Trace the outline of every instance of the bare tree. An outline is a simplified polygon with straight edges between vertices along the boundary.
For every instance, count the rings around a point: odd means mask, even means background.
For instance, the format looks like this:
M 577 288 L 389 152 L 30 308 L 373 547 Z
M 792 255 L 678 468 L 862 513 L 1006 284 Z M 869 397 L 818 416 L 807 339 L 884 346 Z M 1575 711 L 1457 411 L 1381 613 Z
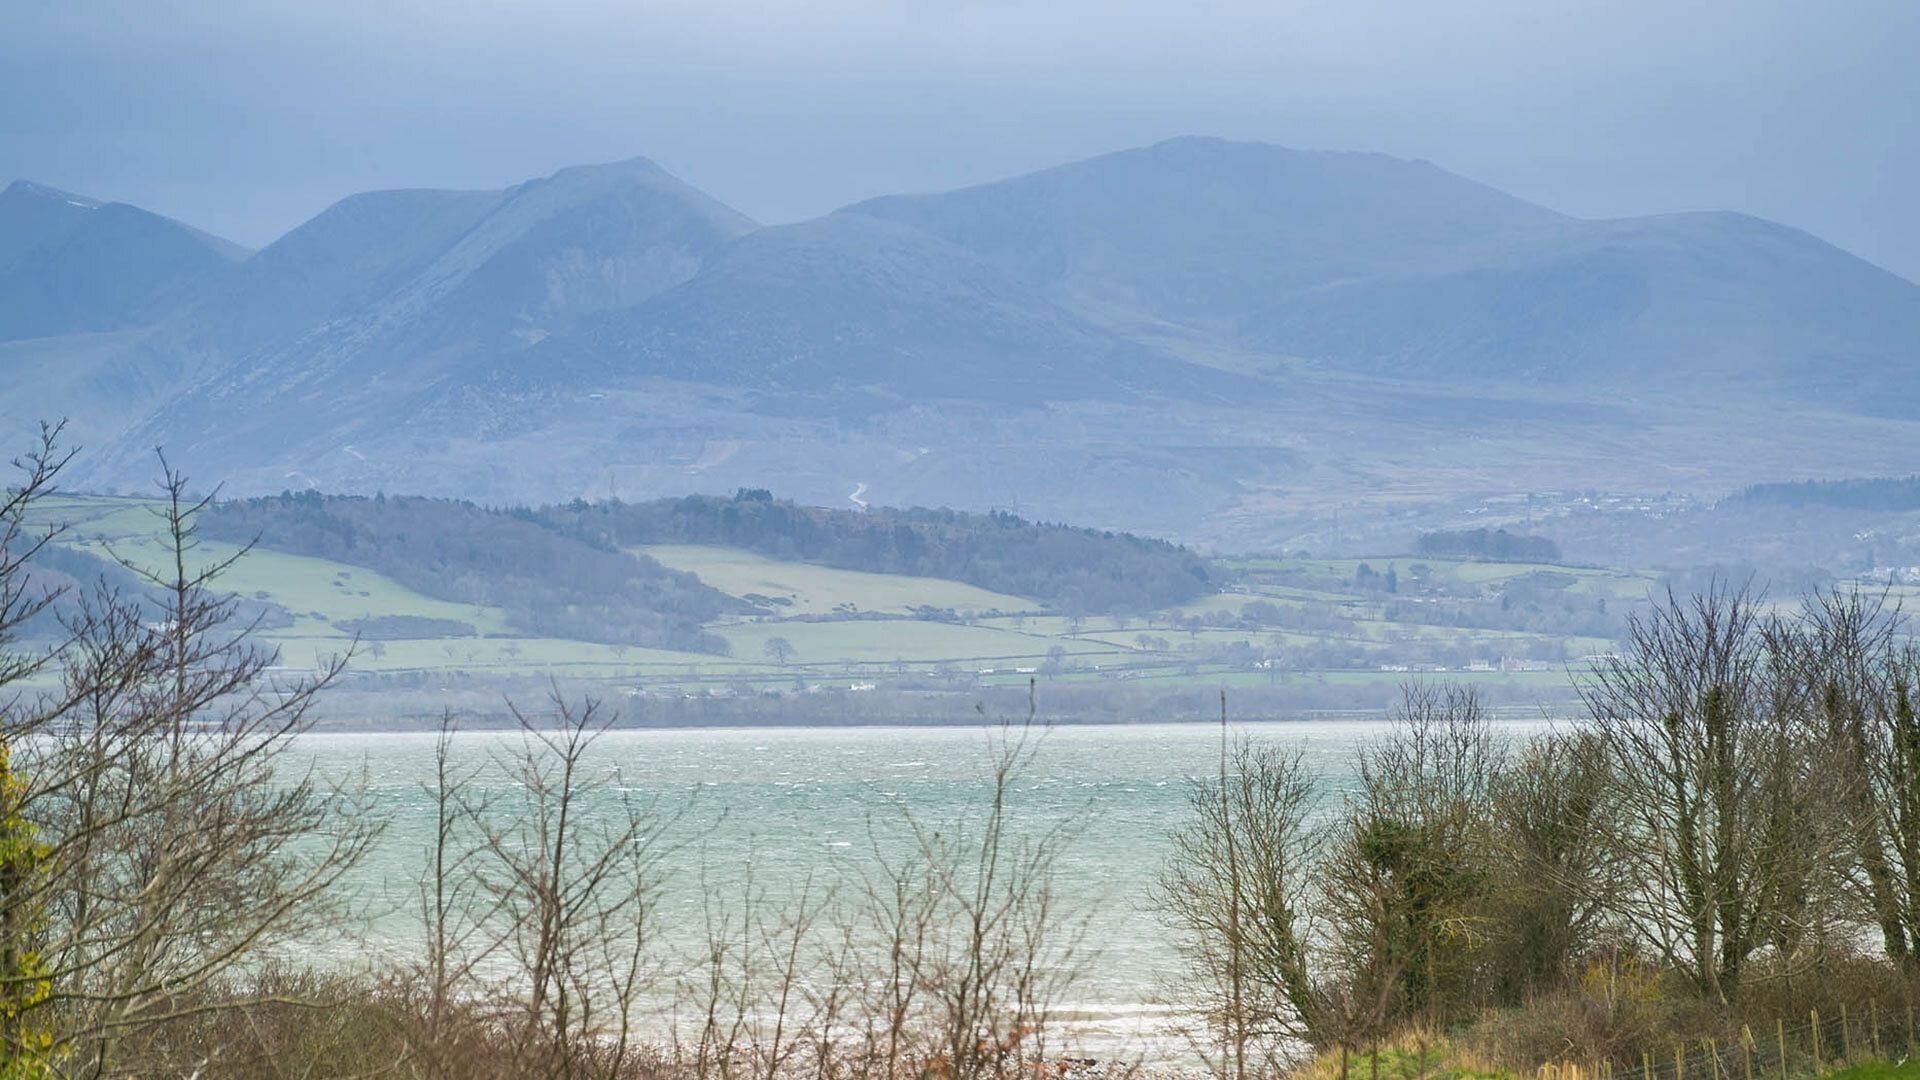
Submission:
M 1871 777 L 1876 793 L 1875 803 L 1889 858 L 1893 865 L 1891 903 L 1879 913 L 1883 925 L 1896 922 L 1906 947 L 1892 954 L 1911 970 L 1920 967 L 1920 649 L 1907 645 L 1887 651 L 1884 662 L 1884 683 L 1871 716 L 1878 731 L 1871 745 Z
M 1782 659 L 1768 645 L 1755 596 L 1717 581 L 1706 592 L 1685 600 L 1670 595 L 1648 615 L 1630 620 L 1626 655 L 1599 668 L 1581 688 L 1595 727 L 1606 746 L 1629 822 L 1622 843 L 1637 887 L 1622 898 L 1627 923 L 1646 948 L 1689 974 L 1702 992 L 1723 1002 L 1737 998 L 1749 959 L 1764 948 L 1790 954 L 1817 910 L 1808 892 L 1825 863 L 1825 835 L 1817 819 L 1813 756 L 1805 734 L 1803 684 L 1782 670 Z
M 923 1073 L 935 1058 L 921 1020 L 924 1010 L 919 973 L 932 967 L 928 959 L 940 897 L 932 885 L 929 869 L 918 855 L 888 859 L 884 843 L 875 836 L 873 868 L 863 872 L 860 889 L 854 893 L 850 906 L 835 913 L 842 946 L 830 968 L 836 981 L 858 988 L 849 1009 L 857 1022 L 852 1048 L 840 1056 L 858 1077 L 882 1078 Z
M 234 602 L 216 590 L 217 580 L 245 551 L 203 561 L 194 522 L 208 501 L 187 498 L 187 481 L 162 461 L 162 566 L 122 561 L 146 586 L 126 596 L 102 585 L 77 600 L 57 656 L 64 677 L 59 690 L 8 701 L 0 719 L 20 770 L 19 812 L 32 823 L 46 858 L 32 888 L 5 898 L 33 915 L 45 991 L 33 1005 L 74 1075 L 98 1075 L 131 1066 L 119 1053 L 129 1039 L 152 1027 L 207 1011 L 243 1007 L 255 999 L 231 978 L 337 924 L 333 886 L 361 858 L 379 828 L 372 816 L 347 805 L 350 795 L 284 763 L 293 740 L 309 727 L 309 707 L 339 665 L 313 679 L 278 685 L 266 679 L 273 653 L 253 645 L 251 626 L 234 620 Z M 59 462 L 49 435 L 29 463 L 27 491 L 45 493 Z
M 74 453 L 59 446 L 62 425 L 43 424 L 33 449 L 11 462 L 20 479 L 6 488 L 0 501 L 0 693 L 12 694 L 11 688 L 44 669 L 56 653 L 22 654 L 12 650 L 22 627 L 59 600 L 65 590 L 57 588 L 33 588 L 28 578 L 34 557 L 65 530 L 58 522 L 35 523 L 32 511 L 52 492 L 59 474 L 70 462 Z M 7 703 L 10 714 L 22 707 L 17 698 Z
M 990 732 L 989 793 L 982 813 L 975 819 L 950 822 L 938 830 L 919 818 L 908 818 L 923 863 L 930 918 L 925 948 L 914 954 L 914 977 L 932 1036 L 930 1071 L 953 1080 L 979 1080 L 1024 1074 L 1031 1063 L 1044 1058 L 1049 1026 L 1061 996 L 1080 975 L 1081 924 L 1067 915 L 1054 882 L 1054 866 L 1072 836 L 1070 822 L 1033 833 L 1014 829 L 1010 813 L 1016 782 L 1031 764 L 1045 730 L 1035 725 L 1031 708 L 1024 724 L 1002 723 Z
M 819 972 L 848 972 L 847 955 L 833 948 L 824 916 L 833 902 L 833 891 L 817 889 L 810 874 L 790 903 L 771 905 L 748 867 L 740 882 L 737 898 L 702 881 L 706 921 L 705 947 L 691 970 L 685 995 L 694 1008 L 699 1026 L 683 1064 L 693 1076 L 763 1080 L 797 1075 L 802 1055 L 812 1055 L 814 1070 L 825 1076 L 848 1033 L 839 1029 L 847 1001 L 838 979 L 819 980 Z
M 46 853 L 34 821 L 24 812 L 31 788 L 14 765 L 12 747 L 24 728 L 30 727 L 13 686 L 41 672 L 58 652 L 24 655 L 12 649 L 22 627 L 56 603 L 63 591 L 57 588 L 34 589 L 28 581 L 32 558 L 59 535 L 59 525 L 50 523 L 36 529 L 28 518 L 72 456 L 58 448 L 59 426 L 43 424 L 35 448 L 12 463 L 21 476 L 17 486 L 8 486 L 0 503 L 0 696 L 0 780 L 0 1059 L 28 1078 L 46 1071 L 53 1051 L 51 1025 L 41 1006 L 50 993 L 40 949 L 48 895 L 45 887 Z
M 517 1076 L 561 1078 L 620 1075 L 635 1050 L 633 1011 L 658 974 L 652 968 L 653 920 L 667 833 L 675 819 L 658 814 L 654 799 L 635 796 L 608 766 L 596 769 L 589 753 L 612 720 L 594 700 L 574 705 L 555 690 L 548 725 L 512 709 L 523 735 L 520 750 L 495 763 L 518 797 L 491 806 L 468 805 L 466 817 L 480 844 L 476 878 L 495 916 L 481 946 L 508 962 L 489 992 L 493 1000 L 510 1003 L 500 1019 L 511 1034 Z
M 1155 890 L 1155 903 L 1177 934 L 1187 974 L 1177 985 L 1180 999 L 1197 1004 L 1212 1037 L 1199 1048 L 1216 1074 L 1235 1079 L 1278 1072 L 1303 1049 L 1325 1046 L 1332 1033 L 1326 1002 L 1315 985 L 1308 954 L 1315 935 L 1310 895 L 1322 838 L 1315 826 L 1319 779 L 1306 767 L 1300 752 L 1245 740 L 1228 745 L 1223 723 L 1220 775 L 1195 782 L 1190 791 L 1187 823 L 1173 835 L 1173 852 Z
M 1864 919 L 1878 928 L 1887 956 L 1910 969 L 1920 961 L 1920 728 L 1914 723 L 1914 678 L 1920 671 L 1920 656 L 1903 633 L 1902 615 L 1886 595 L 1837 590 L 1807 596 L 1798 617 L 1769 627 L 1770 644 L 1808 708 L 1824 807 L 1846 861 L 1830 875 L 1843 883 Z
M 420 972 L 424 1001 L 420 1001 L 421 1027 L 416 1040 L 422 1070 L 433 1076 L 456 1076 L 469 1064 L 456 1056 L 448 1044 L 451 1030 L 472 1014 L 475 1003 L 469 999 L 479 971 L 500 947 L 500 938 L 488 936 L 503 900 L 483 889 L 477 867 L 482 853 L 466 828 L 471 817 L 488 815 L 488 801 L 475 785 L 480 776 L 479 767 L 458 768 L 453 757 L 458 726 L 451 712 L 443 715 L 434 751 L 434 775 L 424 792 L 433 807 L 434 830 L 424 852 L 427 868 L 417 888 L 424 952 Z

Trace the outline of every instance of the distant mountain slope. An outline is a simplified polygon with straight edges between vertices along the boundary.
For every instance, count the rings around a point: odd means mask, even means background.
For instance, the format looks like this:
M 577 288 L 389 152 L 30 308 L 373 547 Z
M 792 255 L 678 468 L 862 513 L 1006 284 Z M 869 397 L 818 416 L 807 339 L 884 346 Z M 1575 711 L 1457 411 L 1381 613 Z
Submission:
M 266 249 L 244 267 L 234 290 L 197 311 L 206 344 L 233 355 L 242 367 L 265 372 L 269 384 L 295 385 L 365 368 L 415 381 L 443 374 L 474 354 L 522 349 L 576 317 L 637 302 L 693 276 L 724 243 L 755 228 L 752 222 L 681 183 L 643 158 L 611 165 L 570 169 L 499 192 L 405 191 L 369 193 L 344 200 Z
M 854 205 L 848 212 L 912 224 L 1058 299 L 1124 323 L 1145 316 L 1198 326 L 1254 353 L 1301 357 L 1338 372 L 1446 383 L 1549 382 L 1638 391 L 1710 383 L 1738 395 L 1799 394 L 1826 407 L 1880 414 L 1920 405 L 1920 288 L 1799 231 L 1738 214 L 1696 213 L 1601 221 L 1571 219 L 1422 163 L 1371 154 L 1302 152 L 1266 145 L 1183 138 L 946 194 L 885 197 Z
M 1920 404 L 1920 288 L 1804 233 L 1740 214 L 1699 213 L 1573 224 L 1527 237 L 1498 252 L 1474 252 L 1447 265 L 1335 283 L 1289 295 L 1246 321 L 1243 336 L 1258 346 L 1321 360 L 1340 369 L 1404 377 L 1474 380 L 1541 380 L 1648 390 L 1686 384 L 1743 396 L 1769 396 L 1848 411 L 1874 412 Z
M 28 254 L 77 230 L 100 204 L 96 201 L 24 180 L 16 180 L 0 192 L 0 270 L 9 270 Z
M 351 321 L 423 272 L 436 258 L 500 204 L 504 193 L 413 190 L 370 192 L 344 198 L 259 252 L 236 276 L 231 288 L 194 313 L 193 327 L 204 344 L 237 353 L 281 340 L 299 341 L 338 322 Z
M 499 192 L 404 191 L 371 193 L 343 200 L 266 249 L 240 269 L 232 288 L 186 312 L 171 330 L 178 350 L 218 358 L 205 377 L 138 428 L 126 445 L 163 440 L 205 471 L 226 472 L 237 463 L 299 459 L 316 438 L 327 449 L 380 437 L 477 384 L 482 395 L 509 395 L 553 381 L 528 349 L 588 314 L 636 302 L 687 279 L 730 240 L 755 228 L 751 221 L 687 186 L 643 158 L 617 164 L 571 169 Z
M 1377 154 L 1298 151 L 1271 145 L 1188 136 L 945 194 L 883 197 L 856 204 L 848 212 L 910 224 L 994 263 L 1024 282 L 1182 321 L 1230 319 L 1269 304 L 1277 294 L 1411 265 L 1499 243 L 1505 237 L 1567 221 L 1562 215 L 1428 165 Z
M 1259 399 L 1265 384 L 1174 358 L 1060 305 L 987 261 L 912 227 L 851 213 L 764 230 L 642 160 L 561 172 L 502 192 L 386 192 L 346 199 L 251 259 L 224 293 L 193 307 L 163 331 L 177 352 L 210 359 L 192 385 L 137 426 L 94 475 L 121 476 L 145 465 L 141 447 L 164 441 L 186 467 L 208 476 L 271 462 L 301 483 L 343 483 L 327 455 L 406 462 L 419 452 L 391 445 L 397 431 L 428 441 L 519 437 L 573 417 L 568 403 L 609 388 L 652 379 L 725 388 L 787 415 L 824 408 L 831 416 L 927 398 L 969 399 L 1029 408 L 1050 401 L 1164 395 L 1222 401 Z M 554 432 L 549 445 L 576 439 L 575 432 Z
M 0 341 L 122 329 L 150 324 L 233 267 L 247 253 L 233 244 L 138 208 L 118 203 L 102 203 L 25 181 L 16 181 L 0 193 Z
M 907 226 L 853 214 L 837 214 L 802 224 L 761 230 L 727 247 L 698 277 L 643 304 L 596 319 L 576 338 L 555 345 L 597 359 L 601 371 L 814 393 L 872 386 L 889 395 L 1035 403 L 1052 398 L 1102 397 L 1176 389 L 1191 395 L 1227 381 L 1217 374 L 1183 364 L 1069 311 L 962 248 Z

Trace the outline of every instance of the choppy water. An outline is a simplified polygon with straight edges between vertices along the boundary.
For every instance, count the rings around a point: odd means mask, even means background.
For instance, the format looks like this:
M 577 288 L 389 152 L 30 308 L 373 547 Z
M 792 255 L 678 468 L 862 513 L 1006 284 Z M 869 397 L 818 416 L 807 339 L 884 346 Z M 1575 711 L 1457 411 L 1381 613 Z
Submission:
M 990 792 L 991 741 L 984 728 L 844 728 L 621 730 L 603 734 L 590 755 L 595 777 L 659 799 L 660 811 L 677 815 L 658 918 L 666 945 L 691 946 L 704 931 L 705 904 L 738 887 L 750 868 L 755 884 L 776 902 L 811 879 L 816 889 L 875 857 L 908 853 L 903 813 L 934 829 L 977 815 Z M 1076 832 L 1057 864 L 1058 882 L 1083 919 L 1094 955 L 1075 991 L 1074 1011 L 1095 1026 L 1126 1027 L 1161 1001 L 1175 957 L 1166 933 L 1148 903 L 1148 889 L 1166 854 L 1169 835 L 1184 819 L 1190 780 L 1218 769 L 1221 732 L 1204 724 L 1067 726 L 1042 733 L 1030 764 L 1016 783 L 1008 815 L 1016 830 L 1031 832 L 1067 825 Z M 434 818 L 425 784 L 432 778 L 435 736 L 428 734 L 315 734 L 299 744 L 325 773 L 364 772 L 378 813 L 391 821 L 376 851 L 349 886 L 380 912 L 368 920 L 375 948 L 399 959 L 415 950 L 412 906 Z M 1301 721 L 1244 725 L 1234 731 L 1302 748 L 1308 762 L 1325 780 L 1327 813 L 1336 809 L 1351 778 L 1353 749 L 1384 731 L 1377 721 Z M 518 732 L 472 732 L 456 735 L 455 756 L 461 766 L 482 767 L 524 745 Z M 1544 721 L 1502 723 L 1499 730 L 1518 736 L 1545 729 Z M 512 794 L 496 771 L 482 783 Z

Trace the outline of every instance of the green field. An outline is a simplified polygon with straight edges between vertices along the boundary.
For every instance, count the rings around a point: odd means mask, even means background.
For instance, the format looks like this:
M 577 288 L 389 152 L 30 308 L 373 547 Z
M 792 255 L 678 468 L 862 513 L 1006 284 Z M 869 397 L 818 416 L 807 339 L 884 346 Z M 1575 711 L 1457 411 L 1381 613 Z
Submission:
M 856 612 L 906 614 L 915 608 L 930 607 L 965 613 L 995 611 L 1029 611 L 1039 607 L 1033 601 L 942 579 L 858 572 L 795 562 L 784 562 L 740 549 L 692 545 L 648 546 L 637 550 L 670 567 L 696 574 L 707 584 L 735 597 L 765 596 L 782 615 L 821 615 Z
M 1826 1080 L 1920 1080 L 1920 1060 L 1903 1058 L 1897 1061 L 1877 1061 L 1860 1064 L 1826 1073 Z
M 233 564 L 222 576 L 222 585 L 234 593 L 279 604 L 293 613 L 297 623 L 288 636 L 350 636 L 330 624 L 346 620 L 394 615 L 409 615 L 466 622 L 482 635 L 505 632 L 505 613 L 501 609 L 451 603 L 424 596 L 364 567 L 258 548 Z M 140 567 L 157 563 L 162 554 L 157 539 L 124 537 L 114 541 L 78 541 L 70 545 L 107 558 L 110 551 Z M 239 548 L 215 541 L 203 541 L 196 554 L 208 564 L 234 556 Z

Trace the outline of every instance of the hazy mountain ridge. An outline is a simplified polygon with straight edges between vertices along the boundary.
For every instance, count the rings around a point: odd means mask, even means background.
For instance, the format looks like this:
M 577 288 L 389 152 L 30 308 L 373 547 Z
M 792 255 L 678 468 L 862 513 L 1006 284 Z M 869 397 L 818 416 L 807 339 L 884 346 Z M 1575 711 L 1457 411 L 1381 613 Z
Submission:
M 1376 154 L 1297 151 L 1271 145 L 1187 137 L 939 195 L 882 197 L 853 205 L 848 211 L 907 223 L 987 258 L 1027 281 L 1073 296 L 1089 296 L 1138 305 L 1161 317 L 1226 324 L 1271 302 L 1274 294 L 1348 279 L 1498 243 L 1502 238 L 1563 223 L 1571 219 L 1426 164 Z
M 1275 350 L 1310 356 L 1343 369 L 1418 378 L 1437 370 L 1455 377 L 1642 386 L 1766 384 L 1777 390 L 1812 394 L 1822 406 L 1870 410 L 1890 392 L 1907 401 L 1920 386 L 1920 288 L 1799 231 L 1738 214 L 1697 213 L 1588 223 L 1522 242 L 1509 251 L 1448 267 L 1332 284 L 1297 295 L 1247 321 L 1247 338 Z M 1848 388 L 1847 381 L 1877 377 L 1871 386 Z
M 125 329 L 154 323 L 224 275 L 248 253 L 237 245 L 136 207 L 120 203 L 103 203 L 26 181 L 17 181 L 0 192 L 0 341 Z
M 1723 491 L 1794 467 L 1837 475 L 1866 470 L 1920 432 L 1920 288 L 1796 230 L 1735 214 L 1684 214 L 1610 221 L 1577 220 L 1416 161 L 1187 137 L 945 194 L 881 197 L 808 222 L 763 228 L 643 160 L 574 169 L 498 191 L 389 191 L 347 197 L 136 330 L 0 345 L 0 375 L 40 392 L 0 412 L 79 415 L 90 443 L 81 482 L 124 489 L 145 481 L 156 443 L 196 476 L 231 480 L 237 493 L 308 485 L 533 501 L 614 492 L 627 499 L 768 484 L 825 502 L 863 491 L 883 502 L 1021 507 L 1203 541 L 1327 503 L 1364 507 L 1442 501 L 1467 491 L 1657 483 Z
M 674 179 L 643 158 L 611 165 L 570 169 L 499 192 L 397 191 L 348 197 L 267 249 L 243 268 L 234 289 L 191 312 L 192 350 L 225 358 L 137 428 L 107 472 L 139 467 L 140 444 L 167 441 L 204 471 L 313 453 L 312 440 L 332 449 L 403 427 L 444 394 L 493 378 L 550 333 L 589 313 L 636 301 L 686 279 L 717 249 L 754 224 Z

